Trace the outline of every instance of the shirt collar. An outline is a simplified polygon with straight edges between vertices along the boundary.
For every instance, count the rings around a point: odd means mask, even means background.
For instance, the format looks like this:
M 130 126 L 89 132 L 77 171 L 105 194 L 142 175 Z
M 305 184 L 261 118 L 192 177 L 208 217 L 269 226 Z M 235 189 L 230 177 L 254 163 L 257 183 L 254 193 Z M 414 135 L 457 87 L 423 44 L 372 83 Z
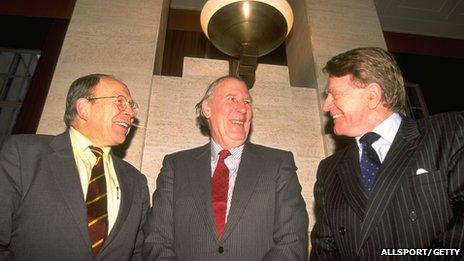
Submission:
M 374 132 L 380 135 L 382 140 L 384 140 L 390 144 L 394 142 L 393 141 L 400 126 L 402 119 L 402 118 L 398 113 L 394 113 L 391 115 L 381 123 L 372 130 L 372 132 Z M 355 138 L 357 142 L 359 148 L 360 144 L 359 140 L 362 136 L 362 135 Z
M 383 139 L 387 141 L 391 144 L 393 141 L 398 130 L 402 120 L 401 116 L 397 113 L 393 113 L 392 115 L 385 120 L 373 130 L 375 132 L 379 134 Z
M 212 162 L 216 162 L 217 161 L 219 157 L 219 152 L 224 149 L 212 139 L 211 140 L 211 154 Z M 245 144 L 243 144 L 239 146 L 234 148 L 229 149 L 229 151 L 235 160 L 239 160 L 241 157 L 243 151 L 244 145 Z
M 92 146 L 92 142 L 90 140 L 77 130 L 75 129 L 71 126 L 69 129 L 70 136 L 72 144 L 73 147 L 78 149 L 79 152 L 84 153 L 89 149 L 89 146 Z M 104 155 L 108 155 L 111 149 L 111 147 L 101 147 L 104 153 Z

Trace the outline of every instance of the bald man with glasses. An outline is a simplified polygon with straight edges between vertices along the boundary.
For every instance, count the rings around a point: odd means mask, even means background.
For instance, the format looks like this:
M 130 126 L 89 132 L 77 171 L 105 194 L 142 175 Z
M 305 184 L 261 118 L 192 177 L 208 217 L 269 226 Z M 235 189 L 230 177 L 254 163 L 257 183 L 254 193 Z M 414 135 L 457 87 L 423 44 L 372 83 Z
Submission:
M 0 153 L 0 260 L 140 260 L 143 235 L 141 228 L 149 205 L 149 197 L 146 177 L 132 166 L 111 154 L 111 147 L 124 143 L 138 111 L 138 104 L 134 102 L 126 85 L 112 76 L 101 74 L 93 74 L 79 78 L 72 83 L 67 96 L 64 120 L 68 130 L 58 136 L 40 135 L 15 135 L 7 138 Z

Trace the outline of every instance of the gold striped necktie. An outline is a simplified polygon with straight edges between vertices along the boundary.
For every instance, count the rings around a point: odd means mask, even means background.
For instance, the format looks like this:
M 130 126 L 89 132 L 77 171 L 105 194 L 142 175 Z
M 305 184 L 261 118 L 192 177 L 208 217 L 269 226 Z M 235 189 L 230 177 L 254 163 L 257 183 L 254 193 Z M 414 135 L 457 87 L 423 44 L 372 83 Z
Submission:
M 97 147 L 89 146 L 90 149 L 96 157 L 96 162 L 91 172 L 91 177 L 89 181 L 86 199 L 87 213 L 87 221 L 93 256 L 96 257 L 103 245 L 108 233 L 108 221 L 107 200 L 106 181 L 104 173 L 103 156 L 103 150 Z

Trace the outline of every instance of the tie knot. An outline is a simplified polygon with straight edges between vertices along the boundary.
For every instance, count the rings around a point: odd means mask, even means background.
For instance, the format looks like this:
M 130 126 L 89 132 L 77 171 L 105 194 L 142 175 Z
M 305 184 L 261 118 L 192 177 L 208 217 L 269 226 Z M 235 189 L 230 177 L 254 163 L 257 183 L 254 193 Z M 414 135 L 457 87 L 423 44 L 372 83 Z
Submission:
M 359 139 L 360 143 L 365 144 L 371 145 L 381 137 L 380 135 L 374 132 L 370 132 L 365 134 Z
M 98 158 L 103 156 L 103 152 L 101 148 L 92 146 L 89 146 L 89 148 L 96 157 Z
M 230 152 L 229 150 L 221 150 L 219 153 L 219 160 L 223 159 L 221 160 L 223 160 L 232 154 Z

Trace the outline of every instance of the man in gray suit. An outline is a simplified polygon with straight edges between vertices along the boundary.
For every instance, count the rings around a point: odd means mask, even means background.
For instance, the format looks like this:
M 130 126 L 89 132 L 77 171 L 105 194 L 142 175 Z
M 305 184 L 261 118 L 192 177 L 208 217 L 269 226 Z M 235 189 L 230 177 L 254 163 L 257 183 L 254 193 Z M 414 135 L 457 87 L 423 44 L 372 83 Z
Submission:
M 66 103 L 65 122 L 68 127 L 67 131 L 57 136 L 43 135 L 19 135 L 9 137 L 5 142 L 0 153 L 0 260 L 140 260 L 143 241 L 142 227 L 149 205 L 149 195 L 145 177 L 131 165 L 114 156 L 110 152 L 111 146 L 122 144 L 125 140 L 137 111 L 137 104 L 133 102 L 127 86 L 110 75 L 94 74 L 82 77 L 73 82 L 69 90 Z
M 218 79 L 209 86 L 203 98 L 197 105 L 198 120 L 201 130 L 211 137 L 210 143 L 200 147 L 167 155 L 163 162 L 163 166 L 157 180 L 157 188 L 153 196 L 153 206 L 149 212 L 144 230 L 146 235 L 143 252 L 145 260 L 197 260 L 201 261 L 216 260 L 244 261 L 249 260 L 306 260 L 308 249 L 307 233 L 308 219 L 292 153 L 253 144 L 247 141 L 252 119 L 252 100 L 245 83 L 238 78 L 227 76 Z
M 414 120 L 404 116 L 406 100 L 405 89 L 401 73 L 392 55 L 380 48 L 357 48 L 338 55 L 328 61 L 324 69 L 329 75 L 326 98 L 322 108 L 333 118 L 335 134 L 355 138 L 352 143 L 321 162 L 318 168 L 316 185 L 314 189 L 316 222 L 311 234 L 311 259 L 316 260 L 417 260 L 429 255 L 431 259 L 450 260 L 463 260 L 464 232 L 464 115 L 461 111 L 435 115 L 424 119 Z M 455 249 L 447 252 L 448 257 L 434 256 L 446 253 L 435 249 Z M 405 253 L 404 249 L 412 251 L 418 249 L 423 250 Z

